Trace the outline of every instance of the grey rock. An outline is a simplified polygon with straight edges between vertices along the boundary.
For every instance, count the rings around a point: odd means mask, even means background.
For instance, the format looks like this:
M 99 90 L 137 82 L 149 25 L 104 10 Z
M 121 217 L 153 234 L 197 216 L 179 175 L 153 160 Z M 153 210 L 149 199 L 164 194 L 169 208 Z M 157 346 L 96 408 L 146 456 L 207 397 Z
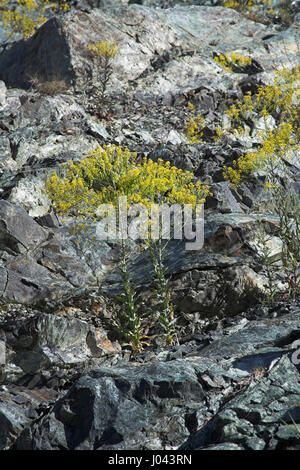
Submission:
M 26 213 L 22 208 L 15 206 L 4 200 L 0 200 L 0 248 L 15 253 L 25 253 L 35 248 L 48 238 L 48 233 L 33 220 Z
M 205 357 L 188 361 L 180 359 L 165 363 L 159 362 L 138 367 L 134 365 L 116 367 L 112 370 L 103 368 L 92 371 L 78 380 L 62 400 L 58 401 L 52 410 L 38 422 L 28 426 L 16 442 L 16 448 L 23 449 L 23 436 L 27 435 L 30 449 L 109 449 L 113 450 L 150 448 L 167 448 L 161 443 L 162 435 L 168 435 L 168 448 L 173 450 L 190 430 L 191 436 L 179 449 L 253 449 L 258 450 L 266 448 L 274 442 L 273 433 L 278 428 L 276 440 L 282 446 L 287 445 L 287 434 L 281 430 L 281 419 L 289 414 L 298 420 L 292 410 L 299 400 L 299 374 L 286 355 L 266 376 L 258 379 L 246 379 L 243 393 L 233 393 L 231 398 L 228 388 L 226 401 L 219 400 L 219 409 L 213 418 L 205 409 L 204 395 L 212 406 L 213 400 L 206 387 L 205 376 L 209 373 L 216 380 L 219 372 L 226 381 L 220 382 L 219 397 L 225 392 L 230 375 L 221 367 L 218 372 L 215 365 L 205 363 Z M 194 434 L 192 424 L 196 418 L 194 410 L 203 408 L 202 417 L 198 425 L 199 429 Z M 130 420 L 128 415 L 133 409 L 136 417 L 134 421 Z M 236 386 L 241 378 L 235 377 Z
M 268 367 L 274 359 L 280 357 L 279 351 L 272 349 L 259 356 L 252 355 L 250 354 L 263 347 L 273 346 L 292 346 L 292 340 L 290 340 L 299 328 L 300 312 L 297 308 L 293 313 L 288 314 L 278 319 L 268 319 L 252 321 L 248 323 L 242 328 L 226 337 L 216 341 L 212 344 L 205 347 L 201 350 L 201 354 L 208 357 L 222 357 L 227 356 L 232 357 L 237 353 L 245 355 L 235 361 L 235 367 L 245 370 L 251 371 L 254 367 Z
M 228 182 L 221 182 L 215 184 L 211 186 L 211 191 L 213 192 L 213 196 L 209 196 L 206 200 L 206 207 L 209 209 L 219 209 L 222 213 L 237 212 L 244 212 L 242 205 L 238 203 L 234 195 L 229 186 Z
M 87 324 L 78 320 L 66 319 L 51 315 L 42 315 L 34 322 L 35 336 L 34 347 L 26 351 L 21 351 L 16 359 L 16 364 L 20 366 L 25 373 L 29 374 L 33 374 L 54 364 L 58 364 L 66 366 L 75 363 L 82 362 L 89 357 L 90 352 L 86 343 L 86 339 L 89 329 Z
M 0 107 L 4 107 L 4 106 L 6 102 L 6 87 L 4 82 L 2 80 L 0 83 Z
M 187 398 L 198 403 L 202 401 L 203 391 L 192 366 L 183 362 L 173 361 L 166 364 L 161 363 L 149 365 L 137 368 L 130 366 L 112 370 L 102 369 L 91 372 L 76 383 L 70 392 L 51 414 L 31 430 L 31 449 L 54 449 L 59 447 L 73 449 L 104 448 L 121 449 L 129 445 L 132 449 L 140 447 L 135 437 L 144 435 L 144 447 L 149 448 L 147 443 L 150 436 L 170 431 L 170 446 L 176 444 L 179 438 L 187 433 L 184 422 L 179 423 L 178 417 L 169 415 L 172 406 L 183 406 Z M 53 429 L 54 433 L 49 439 L 44 430 L 49 427 Z M 135 420 L 128 419 L 134 412 Z M 157 429 L 150 430 L 156 422 Z M 86 405 L 82 407 L 82 400 Z
M 0 329 L 0 367 L 6 364 L 6 339 L 4 334 Z
M 262 450 L 265 448 L 266 444 L 264 440 L 262 439 L 257 438 L 253 437 L 249 437 L 245 442 L 247 447 L 251 450 Z
M 36 35 L 29 39 L 29 43 L 25 40 L 10 44 L 1 56 L 0 75 L 6 84 L 15 87 L 19 86 L 22 87 L 29 85 L 30 76 L 41 72 L 46 80 L 50 80 L 54 78 L 61 79 L 71 82 L 73 78 L 73 74 L 69 67 L 69 49 L 62 30 L 60 23 L 56 18 L 52 18 L 44 25 L 39 30 Z M 40 45 L 47 37 L 48 47 L 46 52 Z M 56 52 L 60 50 L 61 60 L 57 61 Z
M 103 329 L 96 329 L 85 322 L 74 318 L 65 318 L 55 315 L 41 315 L 27 323 L 26 329 L 31 332 L 27 338 L 28 345 L 24 344 L 24 336 L 21 336 L 18 341 L 16 340 L 13 346 L 17 351 L 14 360 L 15 365 L 19 366 L 26 373 L 31 375 L 54 366 L 58 366 L 65 368 L 85 362 L 92 357 L 97 357 L 119 351 L 109 342 Z
M 37 263 L 35 259 L 28 255 L 20 255 L 9 259 L 1 269 L 1 279 L 2 283 L 1 288 L 2 295 L 4 298 L 27 304 L 34 303 L 46 298 L 61 295 L 67 290 L 72 289 L 72 286 L 60 276 L 55 276 L 51 271 Z
M 227 451 L 228 449 L 229 451 L 236 450 L 244 450 L 242 446 L 239 446 L 238 444 L 227 442 L 229 443 L 225 442 L 224 443 L 216 444 L 217 445 L 212 445 L 200 450 L 213 450 L 211 451 L 223 450 Z M 196 448 L 195 450 L 197 450 Z
M 58 228 L 60 224 L 57 215 L 53 212 L 40 217 L 37 217 L 35 220 L 42 226 L 44 226 L 50 228 Z
M 54 391 L 44 389 L 36 390 L 33 392 L 22 387 L 10 386 L 0 387 L 0 449 L 5 450 L 9 449 L 26 425 L 30 423 L 32 419 L 37 417 L 38 413 L 34 411 L 41 405 L 46 405 L 50 402 L 55 400 L 58 394 Z M 31 413 L 25 413 L 31 406 Z
M 212 420 L 203 427 L 180 448 L 185 449 L 198 449 L 206 448 L 214 443 L 233 442 L 238 444 L 242 443 L 243 448 L 253 445 L 261 448 L 265 442 L 265 449 L 268 449 L 268 441 L 274 448 L 274 442 L 271 429 L 281 428 L 282 420 L 291 413 L 299 401 L 299 383 L 300 377 L 298 371 L 285 355 L 267 376 L 257 382 L 253 381 L 243 392 L 238 394 L 225 404 Z M 283 440 L 278 442 L 276 448 L 283 448 L 287 433 L 283 433 Z M 297 442 L 296 436 L 293 442 Z
M 89 131 L 94 137 L 103 139 L 105 141 L 108 139 L 110 139 L 110 135 L 109 134 L 106 130 L 105 127 L 94 122 L 90 122 L 89 125 Z
M 70 235 L 67 227 L 53 227 L 54 232 L 41 226 L 22 209 L 4 200 L 0 200 L 0 251 L 1 255 L 0 268 L 0 291 L 3 298 L 29 304 L 38 302 L 46 298 L 57 298 L 65 292 L 80 286 L 84 283 L 92 285 L 96 283 L 96 279 L 101 277 L 115 265 L 116 261 L 114 251 L 106 241 L 96 240 L 92 246 L 84 236 L 79 237 L 80 243 L 75 245 L 75 238 Z M 95 230 L 95 225 L 91 230 Z
M 10 141 L 8 137 L 4 135 L 3 137 L 1 134 L 0 138 L 1 146 L 1 170 L 0 170 L 2 174 L 8 168 L 14 169 L 16 167 L 16 163 L 13 161 L 12 156 L 11 150 Z M 1 193 L 3 191 L 2 187 L 1 189 Z

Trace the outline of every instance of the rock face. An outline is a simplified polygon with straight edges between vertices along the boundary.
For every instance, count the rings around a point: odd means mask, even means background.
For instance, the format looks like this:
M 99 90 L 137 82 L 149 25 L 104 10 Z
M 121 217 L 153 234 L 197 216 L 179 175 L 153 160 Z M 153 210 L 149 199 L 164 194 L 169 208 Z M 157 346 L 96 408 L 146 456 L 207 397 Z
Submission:
M 52 18 L 40 28 L 32 38 L 7 46 L 0 56 L 0 78 L 10 86 L 23 88 L 29 86 L 30 77 L 35 76 L 45 80 L 61 79 L 70 84 L 81 82 L 83 69 L 87 69 L 88 65 L 86 51 L 88 44 L 102 40 L 116 40 L 122 49 L 122 54 L 116 61 L 116 76 L 113 86 L 123 87 L 128 80 L 135 80 L 145 74 L 147 79 L 142 80 L 143 85 L 153 92 L 158 92 L 163 88 L 165 92 L 172 92 L 181 87 L 184 79 L 186 90 L 194 84 L 201 76 L 203 83 L 210 82 L 210 87 L 214 89 L 219 88 L 224 91 L 224 86 L 216 75 L 217 67 L 212 59 L 213 51 L 217 48 L 222 50 L 235 44 L 242 50 L 247 48 L 254 55 L 253 60 L 258 58 L 263 62 L 254 73 L 271 68 L 270 60 L 266 57 L 264 45 L 267 41 L 268 47 L 277 51 L 274 58 L 279 63 L 283 56 L 284 51 L 277 47 L 278 41 L 284 39 L 275 34 L 267 40 L 267 28 L 262 24 L 249 21 L 233 10 L 221 7 L 181 6 L 166 10 L 154 9 L 137 4 L 127 6 L 103 8 L 89 13 L 77 12 L 66 15 L 64 19 Z M 284 60 L 297 60 L 296 29 L 291 28 L 283 35 L 289 44 L 288 49 L 289 55 Z M 149 76 L 150 67 L 164 67 L 164 78 L 156 74 Z M 200 53 L 201 61 L 195 64 L 195 53 Z M 173 48 L 179 49 L 179 57 L 174 56 Z M 190 77 L 186 71 L 188 67 L 193 69 Z
M 16 443 L 16 449 L 38 449 L 47 450 L 70 449 L 109 449 L 113 450 L 136 449 L 201 449 L 217 445 L 221 449 L 229 448 L 234 443 L 238 449 L 279 449 L 299 442 L 299 437 L 284 424 L 299 420 L 300 377 L 297 369 L 291 361 L 292 343 L 300 324 L 300 309 L 279 319 L 256 322 L 249 322 L 247 326 L 241 325 L 238 333 L 228 330 L 220 340 L 180 359 L 170 353 L 166 361 L 153 358 L 151 364 L 135 364 L 116 366 L 112 369 L 100 368 L 82 376 L 71 388 L 67 394 L 59 400 L 48 414 L 24 429 Z M 273 334 L 265 339 L 266 329 Z M 230 349 L 226 348 L 226 344 L 231 344 Z M 223 359 L 216 362 L 216 357 Z M 134 413 L 135 419 L 130 418 Z
M 259 215 L 247 215 L 237 213 L 208 216 L 205 220 L 204 231 L 204 244 L 200 250 L 186 250 L 187 240 L 169 241 L 165 256 L 166 260 L 165 266 L 173 280 L 173 289 L 179 311 L 194 315 L 217 314 L 222 311 L 226 314 L 233 315 L 243 311 L 254 302 L 256 298 L 264 293 L 266 281 L 264 275 L 255 272 L 253 268 L 253 256 L 257 253 L 255 233 L 259 227 Z M 135 256 L 129 264 L 131 278 L 139 289 L 151 288 L 149 272 L 152 272 L 150 255 L 146 251 Z M 106 277 L 102 288 L 104 292 L 121 292 L 122 284 L 119 271 L 115 271 Z M 276 258 L 281 251 L 280 240 L 275 235 L 272 239 L 272 249 L 271 254 Z M 276 217 L 266 216 L 265 220 L 275 232 L 278 221 Z
M 35 248 L 47 239 L 47 232 L 29 217 L 23 209 L 14 206 L 6 201 L 2 200 L 0 202 L 1 234 L 1 247 L 16 253 L 24 253 Z
M 299 301 L 286 298 L 286 279 L 278 263 L 282 250 L 276 214 L 266 213 L 270 197 L 265 190 L 266 174 L 261 170 L 236 189 L 224 180 L 223 168 L 247 152 L 255 150 L 260 142 L 259 131 L 266 121 L 249 122 L 247 136 L 228 136 L 216 141 L 216 128 L 230 125 L 225 110 L 248 92 L 256 93 L 260 85 L 272 82 L 277 67 L 299 65 L 299 8 L 296 4 L 287 19 L 278 0 L 273 0 L 277 21 L 255 18 L 222 6 L 220 0 L 83 0 L 71 2 L 72 12 L 53 16 L 32 36 L 25 40 L 18 35 L 0 44 L 0 449 L 35 450 L 160 450 L 275 450 L 299 448 L 300 400 L 299 366 L 300 322 Z M 205 202 L 203 246 L 196 250 L 186 250 L 186 239 L 171 241 L 166 250 L 166 261 L 178 331 L 178 344 L 162 348 L 159 336 L 145 352 L 135 355 L 119 344 L 120 334 L 113 323 L 117 314 L 116 295 L 122 293 L 122 280 L 117 266 L 121 248 L 115 240 L 90 240 L 97 227 L 92 224 L 89 235 L 76 238 L 68 232 L 74 220 L 70 218 L 64 223 L 53 211 L 43 188 L 53 171 L 64 176 L 63 162 L 78 162 L 99 144 L 127 147 L 141 158 L 163 159 L 182 169 L 194 172 L 195 179 L 208 184 L 212 193 Z M 108 104 L 96 102 L 95 90 L 99 88 L 99 70 L 87 52 L 88 45 L 102 40 L 117 41 L 120 49 L 108 87 Z M 132 243 L 128 272 L 147 309 L 155 304 L 152 267 L 148 249 L 141 253 L 139 243 Z M 265 305 L 268 277 L 262 265 L 259 238 L 262 219 L 268 225 L 268 259 L 278 267 L 274 280 L 283 300 L 272 306 Z M 192 101 L 207 123 L 202 144 L 189 145 L 185 126 L 191 117 L 188 103 Z M 232 51 L 252 58 L 251 65 L 227 71 L 215 62 L 214 56 Z M 300 194 L 299 155 L 295 152 L 280 175 L 291 183 L 296 194 Z M 157 334 L 148 316 L 149 334 Z M 269 117 L 267 126 L 276 127 L 275 117 Z M 91 81 L 90 96 L 86 89 L 87 76 Z M 47 90 L 47 83 L 55 83 L 55 90 Z
M 90 255 L 87 251 L 80 255 L 80 251 L 75 249 L 76 245 L 71 240 L 67 229 L 53 227 L 53 230 L 43 228 L 36 222 L 21 208 L 13 205 L 5 200 L 0 200 L 0 239 L 1 261 L 0 271 L 1 287 L 1 294 L 3 298 L 25 303 L 32 304 L 46 298 L 57 297 L 65 292 L 88 282 L 92 284 L 96 282 L 96 276 L 106 271 L 110 261 L 113 265 L 113 258 L 109 261 L 111 249 L 105 242 L 99 243 L 94 246 L 94 253 L 98 253 L 95 261 L 91 266 L 88 260 Z
M 299 372 L 285 357 L 274 367 L 267 377 L 263 378 L 257 383 L 253 381 L 245 392 L 231 399 L 216 416 L 183 445 L 181 449 L 229 449 L 233 442 L 239 449 L 260 450 L 266 449 L 271 450 L 283 448 L 300 442 L 294 429 L 290 429 L 288 425 L 299 419 Z

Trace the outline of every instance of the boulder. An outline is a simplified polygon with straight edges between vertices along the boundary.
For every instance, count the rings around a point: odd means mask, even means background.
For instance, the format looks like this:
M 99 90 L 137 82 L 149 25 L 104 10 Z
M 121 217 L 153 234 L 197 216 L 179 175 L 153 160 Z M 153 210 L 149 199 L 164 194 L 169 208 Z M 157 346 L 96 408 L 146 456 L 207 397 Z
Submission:
M 16 254 L 24 254 L 35 249 L 48 238 L 48 232 L 33 220 L 22 208 L 15 206 L 4 200 L 0 200 L 0 249 Z
M 109 341 L 103 329 L 93 327 L 86 322 L 78 319 L 69 317 L 65 318 L 57 315 L 41 315 L 34 317 L 25 323 L 16 336 L 9 335 L 7 341 L 7 347 L 16 351 L 12 362 L 18 367 L 20 367 L 25 374 L 33 375 L 39 372 L 56 367 L 65 368 L 69 368 L 88 361 L 91 357 L 99 357 L 118 352 L 118 348 Z

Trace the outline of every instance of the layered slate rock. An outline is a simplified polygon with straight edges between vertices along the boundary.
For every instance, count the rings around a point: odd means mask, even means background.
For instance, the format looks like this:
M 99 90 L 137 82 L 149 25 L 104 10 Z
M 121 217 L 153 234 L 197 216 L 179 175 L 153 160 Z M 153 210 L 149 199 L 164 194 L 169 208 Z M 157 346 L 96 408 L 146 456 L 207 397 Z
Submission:
M 274 450 L 298 448 L 300 442 L 295 423 L 299 423 L 300 419 L 299 395 L 300 375 L 296 368 L 286 356 L 276 364 L 268 374 L 257 382 L 253 380 L 243 392 L 238 394 L 225 404 L 216 415 L 179 449 L 208 449 L 229 450 L 233 444 L 235 449 L 260 450 Z
M 93 247 L 88 247 L 88 240 L 82 240 L 84 254 L 76 246 L 66 227 L 52 227 L 52 230 L 44 228 L 25 212 L 25 210 L 4 200 L 0 200 L 0 290 L 2 298 L 28 304 L 36 303 L 46 298 L 56 298 L 61 296 L 66 292 L 84 284 L 96 284 L 96 276 L 101 276 L 114 265 L 115 261 L 112 248 L 104 241 L 100 240 Z M 91 251 L 95 257 L 90 263 Z
M 160 448 L 159 442 L 155 439 L 163 433 L 168 433 L 167 439 L 170 446 L 177 446 L 188 432 L 184 418 L 185 412 L 194 404 L 199 406 L 204 399 L 203 387 L 198 379 L 197 365 L 186 361 L 173 361 L 175 362 L 151 364 L 139 367 L 133 365 L 114 368 L 114 370 L 104 369 L 95 370 L 80 378 L 61 402 L 57 403 L 52 413 L 31 428 L 27 428 L 16 447 L 23 448 L 24 438 L 31 445 L 27 448 L 40 449 L 127 449 L 141 449 L 141 440 L 143 440 L 143 448 Z
M 278 317 L 251 321 L 244 319 L 232 322 L 232 326 L 216 334 L 209 345 L 188 352 L 187 344 L 154 354 L 149 353 L 144 356 L 145 363 L 137 362 L 129 364 L 121 363 L 112 367 L 100 367 L 82 375 L 46 415 L 25 427 L 15 445 L 19 449 L 116 449 L 198 449 L 202 448 L 237 449 L 284 449 L 291 445 L 299 445 L 299 438 L 291 433 L 285 424 L 299 423 L 299 365 L 295 364 L 295 341 L 299 336 L 299 308 L 293 308 L 289 314 Z M 134 412 L 135 420 L 130 419 Z
M 178 312 L 185 312 L 191 314 L 212 314 L 222 312 L 231 315 L 241 312 L 257 302 L 257 297 L 264 293 L 266 281 L 265 276 L 254 271 L 253 266 L 255 257 L 258 253 L 256 235 L 259 225 L 260 216 L 240 213 L 224 214 L 214 214 L 207 216 L 204 220 L 203 246 L 199 249 L 186 249 L 187 245 L 192 240 L 171 240 L 167 246 L 165 256 L 165 266 L 173 280 L 172 285 Z M 152 266 L 150 256 L 147 250 L 131 258 L 129 265 L 129 270 L 136 287 L 142 291 L 151 289 L 151 280 Z M 276 233 L 278 222 L 277 218 L 267 214 L 263 219 L 270 225 L 270 231 L 273 235 L 270 239 L 270 257 L 276 258 L 280 255 L 281 245 Z M 101 290 L 110 294 L 118 293 L 122 287 L 120 272 L 116 270 L 107 276 Z M 197 236 L 199 242 L 201 233 L 199 229 Z
M 7 366 L 14 365 L 22 370 L 24 375 L 26 374 L 33 375 L 41 371 L 57 367 L 64 368 L 69 368 L 86 362 L 93 357 L 99 357 L 118 352 L 118 347 L 110 342 L 104 329 L 100 327 L 95 327 L 84 321 L 69 316 L 65 318 L 57 315 L 47 314 L 49 315 L 41 314 L 32 318 L 24 322 L 8 323 L 3 325 L 2 330 L 5 334 L 6 338 L 6 348 Z

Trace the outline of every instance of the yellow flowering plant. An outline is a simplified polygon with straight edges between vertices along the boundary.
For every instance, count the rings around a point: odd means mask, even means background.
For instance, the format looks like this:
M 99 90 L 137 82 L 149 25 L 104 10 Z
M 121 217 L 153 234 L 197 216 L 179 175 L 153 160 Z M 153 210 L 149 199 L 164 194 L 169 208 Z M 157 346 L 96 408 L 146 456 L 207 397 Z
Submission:
M 232 184 L 237 185 L 255 171 L 259 169 L 274 170 L 274 167 L 282 165 L 283 159 L 288 159 L 291 154 L 299 151 L 300 130 L 299 125 L 300 77 L 299 67 L 295 67 L 292 71 L 285 68 L 276 72 L 275 75 L 274 83 L 270 85 L 260 86 L 256 94 L 252 95 L 250 92 L 244 96 L 244 101 L 238 101 L 236 105 L 232 105 L 226 112 L 231 121 L 232 125 L 239 129 L 242 123 L 247 119 L 257 120 L 261 117 L 264 123 L 264 128 L 256 134 L 260 138 L 261 142 L 257 149 L 242 156 L 237 161 L 233 161 L 233 166 L 229 167 L 224 167 L 224 178 L 230 180 Z M 268 117 L 273 116 L 277 119 L 278 123 L 271 130 L 268 125 Z
M 128 205 L 136 203 L 149 207 L 154 203 L 181 204 L 191 204 L 194 208 L 197 203 L 203 203 L 209 191 L 208 186 L 198 182 L 192 183 L 194 176 L 191 172 L 182 170 L 161 159 L 155 162 L 145 157 L 139 162 L 136 153 L 131 153 L 128 149 L 113 145 L 109 146 L 98 147 L 82 159 L 79 163 L 69 162 L 66 177 L 60 179 L 55 172 L 46 183 L 47 192 L 58 213 L 62 215 L 77 213 L 80 217 L 88 217 L 94 215 L 99 204 L 112 203 L 117 209 L 119 196 L 127 196 Z
M 288 158 L 290 150 L 295 147 L 296 139 L 292 125 L 289 123 L 282 123 L 279 127 L 272 130 L 268 129 L 260 134 L 263 138 L 261 146 L 252 152 L 248 152 L 236 161 L 234 159 L 232 167 L 224 167 L 224 178 L 230 180 L 234 186 L 239 185 L 243 179 L 252 174 L 259 169 L 267 169 L 269 175 L 272 168 L 273 172 L 277 167 L 280 167 L 283 159 Z M 272 183 L 266 181 L 267 186 Z
M 244 14 L 253 15 L 259 19 L 260 18 L 262 19 L 266 17 L 270 17 L 274 16 L 275 12 L 272 6 L 272 0 L 241 0 L 237 1 L 229 0 L 225 0 L 222 2 L 222 6 L 233 9 L 240 12 Z
M 47 20 L 44 14 L 47 8 L 55 13 L 68 11 L 70 9 L 67 0 L 61 0 L 55 2 L 47 0 L 17 0 L 15 8 L 11 9 L 9 5 L 9 0 L 0 0 L 0 19 L 6 32 L 8 37 L 12 36 L 15 33 L 20 33 L 25 38 L 32 36 L 41 25 Z
M 290 70 L 286 68 L 276 71 L 274 82 L 268 85 L 260 86 L 254 96 L 249 93 L 244 96 L 244 100 L 230 107 L 226 112 L 236 131 L 246 119 L 255 120 L 260 119 L 264 128 L 257 132 L 260 142 L 253 151 L 248 151 L 230 166 L 224 168 L 224 176 L 232 185 L 237 186 L 254 172 L 260 169 L 264 170 L 266 174 L 265 188 L 271 195 L 270 205 L 279 219 L 278 235 L 282 243 L 281 261 L 287 284 L 289 298 L 294 298 L 300 295 L 300 207 L 299 198 L 288 183 L 289 179 L 286 170 L 285 162 L 289 160 L 291 156 L 299 156 L 300 128 L 299 124 L 300 110 L 300 79 L 299 66 Z M 267 297 L 271 304 L 276 298 L 277 290 L 273 284 L 272 274 L 273 269 L 269 261 L 269 255 L 267 246 L 263 255 L 268 280 L 267 287 L 269 293 Z M 282 187 L 282 177 L 286 180 L 286 188 Z M 271 116 L 274 123 L 272 127 L 268 124 Z
M 100 86 L 98 96 L 98 104 L 102 105 L 105 103 L 107 96 L 106 97 L 107 86 L 113 72 L 113 62 L 118 54 L 120 54 L 120 50 L 117 45 L 116 41 L 110 43 L 110 42 L 104 40 L 98 43 L 95 43 L 88 46 L 88 50 L 92 56 L 96 60 L 97 66 L 97 77 L 99 81 Z
M 149 209 L 158 204 L 189 204 L 194 208 L 199 204 L 204 203 L 205 199 L 210 192 L 208 186 L 193 181 L 194 175 L 190 172 L 182 170 L 161 159 L 155 162 L 149 158 L 138 159 L 136 154 L 131 152 L 126 148 L 111 146 L 99 146 L 93 150 L 78 163 L 72 161 L 68 163 L 65 176 L 59 177 L 55 172 L 46 183 L 46 191 L 53 206 L 61 216 L 71 215 L 76 217 L 77 221 L 73 229 L 78 233 L 86 232 L 90 220 L 96 221 L 101 219 L 97 210 L 100 204 L 110 204 L 118 210 L 120 196 L 126 196 L 128 208 L 133 204 L 139 204 Z M 147 342 L 147 336 L 144 332 L 145 324 L 142 322 L 138 304 L 135 300 L 135 292 L 129 277 L 124 243 L 122 239 L 122 248 L 121 271 L 123 282 L 122 314 L 118 324 L 127 342 L 134 351 L 141 350 Z M 168 343 L 172 342 L 175 333 L 174 324 L 174 314 L 171 302 L 169 285 L 163 265 L 163 253 L 164 249 L 160 235 L 158 242 L 152 241 L 148 244 L 153 263 L 157 295 L 160 312 L 158 318 L 159 323 L 163 329 L 162 334 Z
M 192 103 L 188 103 L 189 108 L 193 115 L 192 116 L 185 127 L 186 129 L 186 135 L 188 140 L 190 144 L 201 143 L 203 143 L 202 136 L 203 138 L 203 131 L 205 127 L 204 121 L 203 117 L 199 114 L 195 115 L 195 107 Z
M 252 64 L 252 60 L 250 57 L 235 53 L 235 52 L 231 51 L 230 53 L 220 54 L 215 54 L 214 57 L 214 61 L 218 63 L 221 66 L 227 71 L 234 71 L 241 72 L 243 68 L 247 66 Z
M 276 15 L 280 16 L 282 24 L 290 24 L 292 20 L 293 15 L 297 12 L 296 6 L 296 2 L 293 0 L 283 0 L 280 2 L 276 2 L 276 12 L 272 6 L 272 0 L 223 0 L 222 6 L 233 9 L 239 12 L 250 19 L 254 21 L 261 22 L 265 24 L 269 24 Z

